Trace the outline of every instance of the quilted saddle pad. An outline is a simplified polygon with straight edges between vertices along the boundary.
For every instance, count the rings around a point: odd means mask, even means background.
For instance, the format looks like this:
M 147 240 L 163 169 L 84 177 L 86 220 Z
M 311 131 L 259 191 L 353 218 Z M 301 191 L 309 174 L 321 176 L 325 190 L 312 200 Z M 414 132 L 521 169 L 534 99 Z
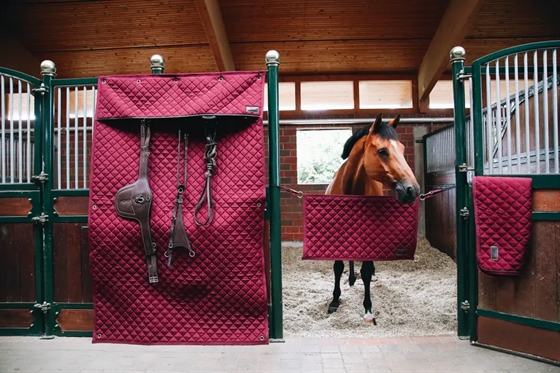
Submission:
M 502 177 L 492 177 L 476 176 L 473 181 L 474 206 L 476 238 L 476 252 L 478 266 L 482 272 L 491 275 L 519 275 L 525 262 L 526 254 L 530 244 L 532 225 L 532 178 Z
M 381 261 L 413 259 L 417 244 L 418 214 L 419 201 L 412 204 L 400 204 L 395 197 L 381 196 L 316 195 L 306 194 L 303 201 L 304 217 L 304 232 L 303 259 L 324 260 Z
M 114 76 L 100 77 L 93 144 L 89 209 L 90 259 L 94 290 L 94 321 L 93 342 L 152 344 L 268 344 L 268 316 L 263 243 L 265 195 L 265 162 L 262 114 L 265 72 L 234 72 L 236 73 Z M 152 118 L 148 175 L 153 197 L 151 217 L 151 231 L 157 250 L 159 283 L 148 284 L 146 264 L 138 222 L 119 217 L 114 207 L 115 193 L 138 178 L 140 146 L 140 118 Z M 164 253 L 169 241 L 171 221 L 177 190 L 178 128 L 189 133 L 187 187 L 183 197 L 183 222 L 196 256 L 191 259 L 186 249 L 174 249 L 172 266 L 168 267 Z M 215 211 L 214 221 L 208 226 L 197 226 L 193 219 L 193 209 L 205 185 L 205 141 L 202 114 L 218 115 L 216 173 L 211 179 Z M 198 217 L 204 217 L 207 211 L 203 209 Z

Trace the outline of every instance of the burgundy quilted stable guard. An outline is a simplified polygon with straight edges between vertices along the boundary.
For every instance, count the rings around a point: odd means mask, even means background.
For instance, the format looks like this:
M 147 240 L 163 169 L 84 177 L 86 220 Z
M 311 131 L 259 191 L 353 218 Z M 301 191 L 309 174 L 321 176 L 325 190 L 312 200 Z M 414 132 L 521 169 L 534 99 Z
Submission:
M 383 196 L 316 195 L 306 194 L 304 198 L 304 236 L 303 259 L 324 260 L 381 261 L 413 259 L 417 244 L 418 214 L 419 201 L 412 204 L 400 204 L 395 197 Z
M 478 266 L 482 272 L 491 275 L 519 275 L 523 267 L 530 242 L 532 226 L 532 178 L 504 177 L 490 177 L 478 176 L 473 178 L 473 187 L 476 239 L 476 250 Z
M 94 288 L 94 320 L 93 342 L 152 344 L 268 344 L 268 322 L 263 243 L 265 192 L 264 144 L 262 114 L 265 71 L 245 72 L 206 74 L 110 76 L 100 77 L 93 144 L 89 210 L 90 259 Z M 120 188 L 135 181 L 138 177 L 140 144 L 140 118 L 152 118 L 149 166 L 149 181 L 153 195 L 151 230 L 157 249 L 159 283 L 149 284 L 138 222 L 118 217 L 114 205 L 115 193 Z M 188 150 L 188 176 L 183 205 L 184 226 L 196 255 L 191 259 L 186 249 L 174 249 L 172 266 L 168 267 L 164 253 L 169 241 L 171 218 L 176 196 L 178 130 L 179 126 L 189 133 Z M 205 162 L 204 158 L 205 142 L 203 124 L 199 116 L 204 114 L 218 115 L 216 173 L 211 179 L 215 206 L 215 219 L 209 226 L 197 226 L 193 219 L 194 207 L 204 187 Z M 198 216 L 203 219 L 207 210 L 203 208 Z

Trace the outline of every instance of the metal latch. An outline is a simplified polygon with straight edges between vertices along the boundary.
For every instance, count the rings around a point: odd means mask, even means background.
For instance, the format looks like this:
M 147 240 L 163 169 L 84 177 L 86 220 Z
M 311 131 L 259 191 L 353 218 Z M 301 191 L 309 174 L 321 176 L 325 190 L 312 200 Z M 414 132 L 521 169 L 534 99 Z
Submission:
M 461 303 L 461 309 L 466 312 L 470 310 L 470 303 L 466 300 L 462 302 Z
M 36 92 L 41 94 L 42 95 L 50 91 L 49 90 L 44 84 L 45 83 L 41 83 L 40 87 L 32 89 L 33 92 Z
M 465 207 L 460 210 L 460 216 L 461 216 L 465 219 L 467 219 L 468 218 L 470 213 L 469 214 L 469 210 Z
M 472 74 L 464 73 L 466 72 L 462 71 L 457 74 L 457 79 L 459 80 L 463 80 L 468 79 L 472 77 Z
M 45 301 L 43 304 L 39 304 L 39 303 L 36 304 L 32 307 L 39 309 L 44 313 L 46 314 L 49 309 L 51 309 L 51 304 Z
M 36 223 L 45 224 L 48 220 L 48 215 L 46 215 L 43 213 L 42 212 L 40 216 L 36 216 L 32 218 L 32 221 Z
M 460 172 L 466 172 L 468 171 L 468 167 L 466 163 L 464 163 L 458 166 L 459 173 Z
M 48 174 L 47 174 L 42 171 L 39 175 L 35 175 L 31 177 L 31 179 L 33 182 L 37 182 L 44 183 L 48 180 Z

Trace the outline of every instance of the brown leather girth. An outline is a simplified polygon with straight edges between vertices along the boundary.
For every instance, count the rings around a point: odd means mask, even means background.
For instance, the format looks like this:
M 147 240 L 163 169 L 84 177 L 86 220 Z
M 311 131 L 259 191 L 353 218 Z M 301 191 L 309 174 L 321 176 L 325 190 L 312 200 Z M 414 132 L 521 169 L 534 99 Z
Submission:
M 152 193 L 149 186 L 148 175 L 150 132 L 150 120 L 141 119 L 141 145 L 139 169 L 139 175 L 137 181 L 134 183 L 123 187 L 117 191 L 115 199 L 115 205 L 118 215 L 126 219 L 136 220 L 140 226 L 143 247 L 147 262 L 149 283 L 158 283 L 157 265 L 156 246 L 152 239 L 150 220 L 152 201 L 153 203 Z
M 195 256 L 195 252 L 192 248 L 184 226 L 182 210 L 183 200 L 183 194 L 186 187 L 187 179 L 188 149 L 188 134 L 184 132 L 183 139 L 181 137 L 181 129 L 178 133 L 177 177 L 177 194 L 173 211 L 170 232 L 170 238 L 165 256 L 168 258 L 168 266 L 171 266 L 173 249 L 180 247 L 186 248 L 189 252 L 191 258 Z M 183 176 L 180 175 L 181 167 L 181 141 L 184 140 L 184 163 Z

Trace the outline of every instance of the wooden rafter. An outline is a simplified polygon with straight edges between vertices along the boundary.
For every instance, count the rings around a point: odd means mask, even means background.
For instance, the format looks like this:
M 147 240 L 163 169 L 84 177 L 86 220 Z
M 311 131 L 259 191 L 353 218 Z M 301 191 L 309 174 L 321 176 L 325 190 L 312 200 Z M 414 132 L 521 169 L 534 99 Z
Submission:
M 234 63 L 229 44 L 218 0 L 195 0 L 196 5 L 206 33 L 212 51 L 219 71 L 231 71 L 235 70 Z
M 419 106 L 422 107 L 422 102 L 427 102 L 429 94 L 445 69 L 449 61 L 449 52 L 453 47 L 462 43 L 470 28 L 474 22 L 478 13 L 485 0 L 451 0 L 446 10 L 427 51 L 424 56 L 418 71 L 418 94 Z

